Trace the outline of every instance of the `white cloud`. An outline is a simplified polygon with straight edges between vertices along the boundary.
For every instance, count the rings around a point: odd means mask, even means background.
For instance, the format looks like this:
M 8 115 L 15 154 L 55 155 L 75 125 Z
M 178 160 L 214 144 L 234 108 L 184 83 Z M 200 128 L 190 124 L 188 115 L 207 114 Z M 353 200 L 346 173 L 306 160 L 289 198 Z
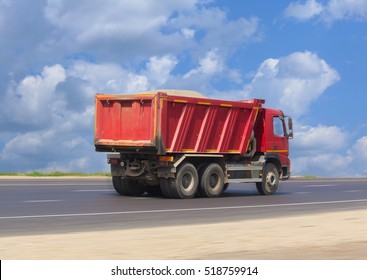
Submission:
M 354 157 L 358 158 L 364 162 L 367 160 L 367 136 L 362 136 L 364 137 L 359 138 L 353 146 L 352 149 L 351 153 L 355 154 L 354 155 Z M 366 168 L 367 170 L 367 167 Z
M 355 172 L 351 173 L 351 164 L 354 160 L 352 156 L 348 153 L 348 144 L 351 140 L 348 132 L 343 129 L 336 126 L 331 126 L 319 125 L 315 127 L 301 124 L 297 119 L 294 123 L 294 137 L 290 142 L 291 149 L 292 171 L 293 175 L 313 175 L 334 177 L 337 176 L 345 176 L 357 173 Z
M 301 2 L 299 1 L 290 3 L 284 12 L 286 17 L 292 17 L 298 20 L 307 20 L 312 18 L 317 17 L 329 24 L 337 20 L 367 20 L 367 0 L 328 0 L 324 5 L 315 0 L 309 0 Z
M 181 31 L 185 38 L 188 39 L 194 38 L 195 34 L 195 30 L 194 29 L 186 28 L 181 28 Z
M 178 63 L 178 61 L 175 56 L 171 55 L 167 55 L 160 57 L 154 56 L 150 58 L 146 65 L 146 69 L 145 74 L 150 78 L 148 79 L 156 84 L 151 87 L 159 87 L 167 82 L 167 81 L 172 71 Z
M 344 156 L 336 153 L 325 153 L 309 157 L 300 157 L 293 159 L 292 163 L 293 175 L 314 175 L 330 177 L 351 177 L 356 174 L 356 170 L 351 172 L 350 165 L 352 161 L 352 158 L 348 156 Z
M 358 19 L 367 20 L 367 0 L 347 0 L 349 1 L 341 0 L 330 0 L 325 8 L 325 13 L 324 18 L 328 21 L 332 21 L 346 19 Z
M 48 172 L 53 171 L 83 171 L 87 170 L 92 171 L 96 171 L 105 170 L 105 159 L 104 155 L 91 152 L 94 148 L 90 140 L 86 137 L 80 136 L 75 132 L 72 134 L 62 134 L 56 127 L 51 129 L 41 131 L 25 133 L 17 136 L 7 143 L 0 154 L 0 158 L 8 163 L 7 167 L 14 166 L 25 171 L 39 170 Z
M 194 75 L 200 74 L 209 75 L 209 76 L 222 71 L 224 68 L 224 64 L 219 55 L 217 49 L 213 49 L 206 53 L 204 57 L 199 60 L 199 67 L 191 70 L 182 77 L 185 79 L 187 79 Z
M 182 11 L 195 9 L 195 6 L 198 1 L 194 0 L 187 1 L 183 0 L 173 1 L 175 2 L 165 0 L 161 1 L 155 1 L 137 0 L 133 1 L 125 0 L 121 0 L 117 2 L 112 0 L 107 0 L 102 3 L 99 1 L 78 1 L 78 4 L 73 1 L 69 1 L 49 0 L 45 9 L 45 16 L 50 22 L 68 34 L 76 36 L 74 38 L 80 43 L 88 43 L 100 40 L 100 38 L 116 38 L 127 41 L 145 34 L 153 33 L 159 35 L 159 30 L 167 21 L 170 15 L 175 11 Z
M 299 20 L 307 20 L 318 15 L 322 12 L 323 8 L 321 4 L 320 4 L 315 0 L 307 0 L 307 1 L 303 3 L 299 1 L 295 2 L 291 2 L 284 12 L 286 17 L 293 17 Z
M 294 175 L 315 175 L 329 177 L 363 177 L 367 176 L 367 168 L 365 163 L 367 159 L 367 136 L 363 136 L 348 148 L 344 144 L 344 149 L 338 149 L 338 147 L 334 147 L 335 151 L 330 148 L 324 150 L 315 146 L 314 149 L 311 148 L 309 156 L 305 151 L 304 155 L 297 156 L 292 158 L 292 171 Z M 334 135 L 330 135 L 329 141 L 332 146 L 333 142 L 337 140 L 337 133 Z M 306 151 L 307 146 L 304 146 L 305 150 Z
M 5 114 L 9 121 L 17 122 L 23 124 L 25 123 L 33 125 L 41 125 L 45 122 L 49 122 L 51 107 L 50 103 L 59 98 L 53 94 L 58 84 L 66 80 L 66 75 L 65 70 L 61 65 L 57 64 L 52 66 L 45 66 L 40 75 L 28 76 L 22 80 L 19 84 L 12 82 L 9 87 L 4 102 L 0 106 L 2 108 L 3 114 Z
M 335 152 L 346 148 L 348 141 L 348 133 L 340 128 L 335 126 L 328 126 L 320 125 L 313 127 L 295 122 L 294 138 L 292 141 L 292 147 L 296 150 L 298 155 L 312 155 L 324 153 Z
M 186 39 L 185 44 L 186 47 L 193 52 L 196 59 L 204 56 L 209 51 L 216 48 L 220 54 L 225 58 L 232 54 L 238 47 L 242 47 L 247 43 L 261 39 L 260 19 L 256 17 L 252 17 L 247 19 L 241 18 L 234 20 L 229 20 L 226 12 L 218 8 L 214 7 L 212 8 L 198 8 L 193 10 L 188 13 L 181 13 L 176 17 L 171 18 L 168 23 L 169 26 L 174 29 L 179 29 Z M 192 33 L 191 29 L 195 31 L 194 41 L 188 40 Z
M 330 66 L 322 59 L 317 56 L 317 54 L 307 51 L 303 52 L 296 52 L 284 57 L 276 59 L 271 58 L 266 60 L 262 63 L 250 85 L 246 86 L 246 94 L 249 96 L 263 98 L 267 100 L 267 106 L 278 108 L 282 108 L 286 114 L 290 114 L 297 117 L 307 112 L 310 105 L 322 95 L 326 89 L 337 82 L 339 78 L 337 71 Z

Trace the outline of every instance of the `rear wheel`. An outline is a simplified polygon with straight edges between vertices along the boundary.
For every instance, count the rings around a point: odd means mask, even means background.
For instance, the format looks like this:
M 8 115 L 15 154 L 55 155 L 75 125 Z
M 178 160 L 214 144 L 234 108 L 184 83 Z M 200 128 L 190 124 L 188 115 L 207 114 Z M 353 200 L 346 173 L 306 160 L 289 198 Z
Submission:
M 264 169 L 263 172 L 263 177 L 262 182 L 256 183 L 256 185 L 258 192 L 262 195 L 270 195 L 275 193 L 278 187 L 279 183 L 279 173 L 275 165 L 271 163 L 267 163 L 269 164 L 266 164 Z
M 201 173 L 200 176 L 200 187 L 199 189 L 201 196 L 206 197 L 220 197 L 222 194 L 224 190 L 224 174 L 223 170 L 220 165 L 216 163 L 212 163 L 203 168 Z
M 113 186 L 116 192 L 121 195 L 128 195 L 128 192 L 124 185 L 121 182 L 122 180 L 120 176 L 113 176 L 112 179 Z
M 194 165 L 190 163 L 184 163 L 178 168 L 175 179 L 161 179 L 160 184 L 161 182 L 161 189 L 165 197 L 174 198 L 180 198 L 185 199 L 194 197 L 197 191 L 199 182 L 199 177 L 196 169 Z
M 121 195 L 140 196 L 144 194 L 146 192 L 147 188 L 146 184 L 137 180 L 124 178 L 126 177 L 113 176 L 112 180 L 115 191 Z

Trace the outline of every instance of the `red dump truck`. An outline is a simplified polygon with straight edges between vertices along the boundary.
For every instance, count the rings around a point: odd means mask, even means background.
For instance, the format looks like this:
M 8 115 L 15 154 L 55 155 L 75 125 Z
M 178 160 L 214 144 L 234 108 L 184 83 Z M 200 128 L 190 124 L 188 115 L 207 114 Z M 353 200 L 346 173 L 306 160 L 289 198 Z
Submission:
M 161 194 L 169 198 L 220 197 L 230 183 L 255 183 L 259 193 L 263 195 L 274 194 L 278 187 L 279 180 L 289 179 L 290 173 L 289 145 L 288 140 L 293 137 L 291 118 L 285 116 L 282 111 L 263 107 L 264 100 L 258 99 L 234 101 L 210 99 L 199 95 L 180 91 L 169 92 L 162 90 L 137 94 L 96 94 L 94 148 L 99 152 L 113 152 L 107 155 L 107 160 L 111 167 L 113 187 L 118 194 L 140 196 L 147 192 L 151 194 Z

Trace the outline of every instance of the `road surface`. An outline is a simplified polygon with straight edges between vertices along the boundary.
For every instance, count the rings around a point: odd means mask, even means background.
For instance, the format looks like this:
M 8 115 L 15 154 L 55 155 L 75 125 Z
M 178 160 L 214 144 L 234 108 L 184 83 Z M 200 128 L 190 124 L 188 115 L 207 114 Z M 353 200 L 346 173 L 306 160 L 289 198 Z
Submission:
M 339 180 L 293 180 L 282 182 L 279 190 L 275 196 L 259 196 L 253 184 L 232 184 L 221 198 L 212 199 L 204 198 L 198 198 L 187 200 L 166 199 L 161 197 L 126 197 L 117 195 L 112 189 L 110 178 L 61 178 L 56 179 L 42 178 L 0 178 L 0 236 L 33 235 L 51 233 L 63 233 L 122 229 L 145 228 L 163 226 L 198 224 L 208 224 L 232 221 L 294 216 L 307 214 L 326 213 L 350 210 L 367 209 L 367 179 Z

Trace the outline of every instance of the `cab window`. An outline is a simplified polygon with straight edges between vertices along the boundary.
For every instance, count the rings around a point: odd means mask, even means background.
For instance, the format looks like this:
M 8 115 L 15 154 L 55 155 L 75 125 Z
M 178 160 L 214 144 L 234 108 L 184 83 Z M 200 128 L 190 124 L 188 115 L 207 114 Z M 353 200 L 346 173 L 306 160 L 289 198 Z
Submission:
M 285 135 L 284 130 L 283 123 L 282 119 L 278 117 L 274 117 L 273 120 L 273 131 L 275 136 L 284 137 Z

